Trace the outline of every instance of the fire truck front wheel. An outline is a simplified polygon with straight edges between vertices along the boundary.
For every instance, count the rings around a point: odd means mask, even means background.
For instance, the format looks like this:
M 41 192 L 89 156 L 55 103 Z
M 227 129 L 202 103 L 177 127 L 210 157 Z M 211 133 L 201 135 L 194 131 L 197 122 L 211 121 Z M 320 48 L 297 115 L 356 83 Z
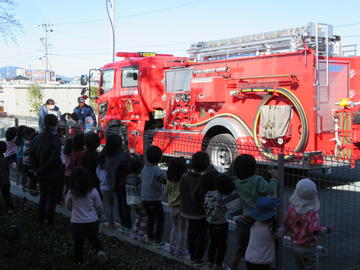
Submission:
M 206 151 L 209 155 L 211 163 L 219 172 L 223 173 L 229 171 L 231 167 L 232 161 L 236 158 L 237 154 L 237 145 L 235 140 L 233 136 L 229 134 L 220 134 L 213 137 L 209 142 L 207 146 Z

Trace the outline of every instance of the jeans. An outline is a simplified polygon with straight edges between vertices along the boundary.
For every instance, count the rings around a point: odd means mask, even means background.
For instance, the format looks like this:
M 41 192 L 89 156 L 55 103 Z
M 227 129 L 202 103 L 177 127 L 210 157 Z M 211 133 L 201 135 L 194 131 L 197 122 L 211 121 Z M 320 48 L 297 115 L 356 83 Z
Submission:
M 83 258 L 83 247 L 85 238 L 87 238 L 90 243 L 97 252 L 101 250 L 101 247 L 100 242 L 97 237 L 98 233 L 98 222 L 94 222 L 92 223 L 72 223 L 72 231 L 74 243 L 74 258 L 75 262 L 82 262 Z
M 207 230 L 207 223 L 205 218 L 201 218 L 203 219 L 188 219 L 188 231 L 187 235 L 188 237 L 188 247 L 192 261 L 197 260 L 197 261 L 201 261 L 205 252 L 208 243 Z
M 118 213 L 120 220 L 122 226 L 127 228 L 130 229 L 132 228 L 132 223 L 130 207 L 127 205 L 126 200 L 126 193 L 125 189 L 122 189 L 116 192 L 116 196 L 118 207 Z
M 162 203 L 161 201 L 143 201 L 143 204 L 148 216 L 148 218 L 147 235 L 149 239 L 154 241 L 157 243 L 161 243 L 162 241 L 162 237 L 164 229 L 164 219 L 165 221 Z M 154 228 L 155 226 L 155 230 L 154 232 Z
M 214 263 L 217 265 L 222 265 L 226 253 L 227 245 L 228 227 L 228 223 L 223 223 L 225 224 L 208 224 L 209 228 L 210 239 L 210 243 L 208 253 L 208 260 L 210 263 Z
M 105 215 L 108 220 L 109 226 L 113 226 L 115 223 L 115 192 L 102 190 L 102 193 L 104 205 L 104 211 Z
M 39 221 L 41 224 L 46 218 L 49 224 L 53 224 L 55 214 L 56 202 L 58 194 L 58 180 L 56 179 L 47 179 L 47 181 L 41 181 L 41 178 L 39 183 L 40 189 L 39 211 Z

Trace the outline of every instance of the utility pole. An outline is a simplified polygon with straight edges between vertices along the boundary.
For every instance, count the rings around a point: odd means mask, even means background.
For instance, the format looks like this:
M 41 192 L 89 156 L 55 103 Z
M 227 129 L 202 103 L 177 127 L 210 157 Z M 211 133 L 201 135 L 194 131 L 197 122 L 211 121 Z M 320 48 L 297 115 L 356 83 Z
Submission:
M 48 54 L 49 46 L 48 40 L 49 38 L 48 34 L 49 32 L 53 32 L 53 29 L 49 29 L 54 25 L 46 23 L 44 23 L 41 25 L 40 25 L 44 30 L 44 36 L 40 38 L 41 42 L 42 42 L 44 47 L 44 51 L 45 55 L 41 58 L 44 59 L 45 59 L 45 84 L 47 83 L 47 79 L 49 64 Z
M 106 0 L 106 4 L 107 12 L 111 26 L 112 30 L 112 46 L 113 48 L 112 53 L 112 57 L 113 63 L 115 60 L 115 0 Z M 109 5 L 111 10 L 110 12 L 109 10 Z

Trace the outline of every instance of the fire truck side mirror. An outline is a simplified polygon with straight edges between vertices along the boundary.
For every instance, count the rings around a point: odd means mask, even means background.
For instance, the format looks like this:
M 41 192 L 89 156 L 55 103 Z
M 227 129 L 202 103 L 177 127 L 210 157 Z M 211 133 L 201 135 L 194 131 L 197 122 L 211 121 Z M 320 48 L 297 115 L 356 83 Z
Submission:
M 88 84 L 88 75 L 81 75 L 80 80 L 81 85 L 83 85 L 84 86 Z
M 85 95 L 88 89 L 86 88 L 82 88 L 81 93 L 81 95 Z

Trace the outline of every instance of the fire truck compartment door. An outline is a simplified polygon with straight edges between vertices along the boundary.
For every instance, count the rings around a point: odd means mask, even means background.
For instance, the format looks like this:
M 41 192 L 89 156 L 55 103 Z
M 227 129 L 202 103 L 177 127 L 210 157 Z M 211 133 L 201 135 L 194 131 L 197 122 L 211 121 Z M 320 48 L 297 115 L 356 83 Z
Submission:
M 225 83 L 224 78 L 220 77 L 203 77 L 199 78 L 195 78 L 191 80 L 191 89 L 196 93 L 198 93 L 198 96 L 196 97 L 198 102 L 224 102 L 225 100 Z
M 289 127 L 293 112 L 292 106 L 288 105 L 265 105 L 260 108 L 261 112 L 260 121 L 259 136 L 268 139 L 274 139 L 282 137 L 291 135 Z
M 206 134 L 210 129 L 216 126 L 220 126 L 225 128 L 229 130 L 234 137 L 236 139 L 251 136 L 251 134 L 248 134 L 243 126 L 237 121 L 233 119 L 224 117 L 219 117 L 221 118 L 216 118 L 212 120 L 208 123 L 206 125 L 202 131 L 202 134 Z

